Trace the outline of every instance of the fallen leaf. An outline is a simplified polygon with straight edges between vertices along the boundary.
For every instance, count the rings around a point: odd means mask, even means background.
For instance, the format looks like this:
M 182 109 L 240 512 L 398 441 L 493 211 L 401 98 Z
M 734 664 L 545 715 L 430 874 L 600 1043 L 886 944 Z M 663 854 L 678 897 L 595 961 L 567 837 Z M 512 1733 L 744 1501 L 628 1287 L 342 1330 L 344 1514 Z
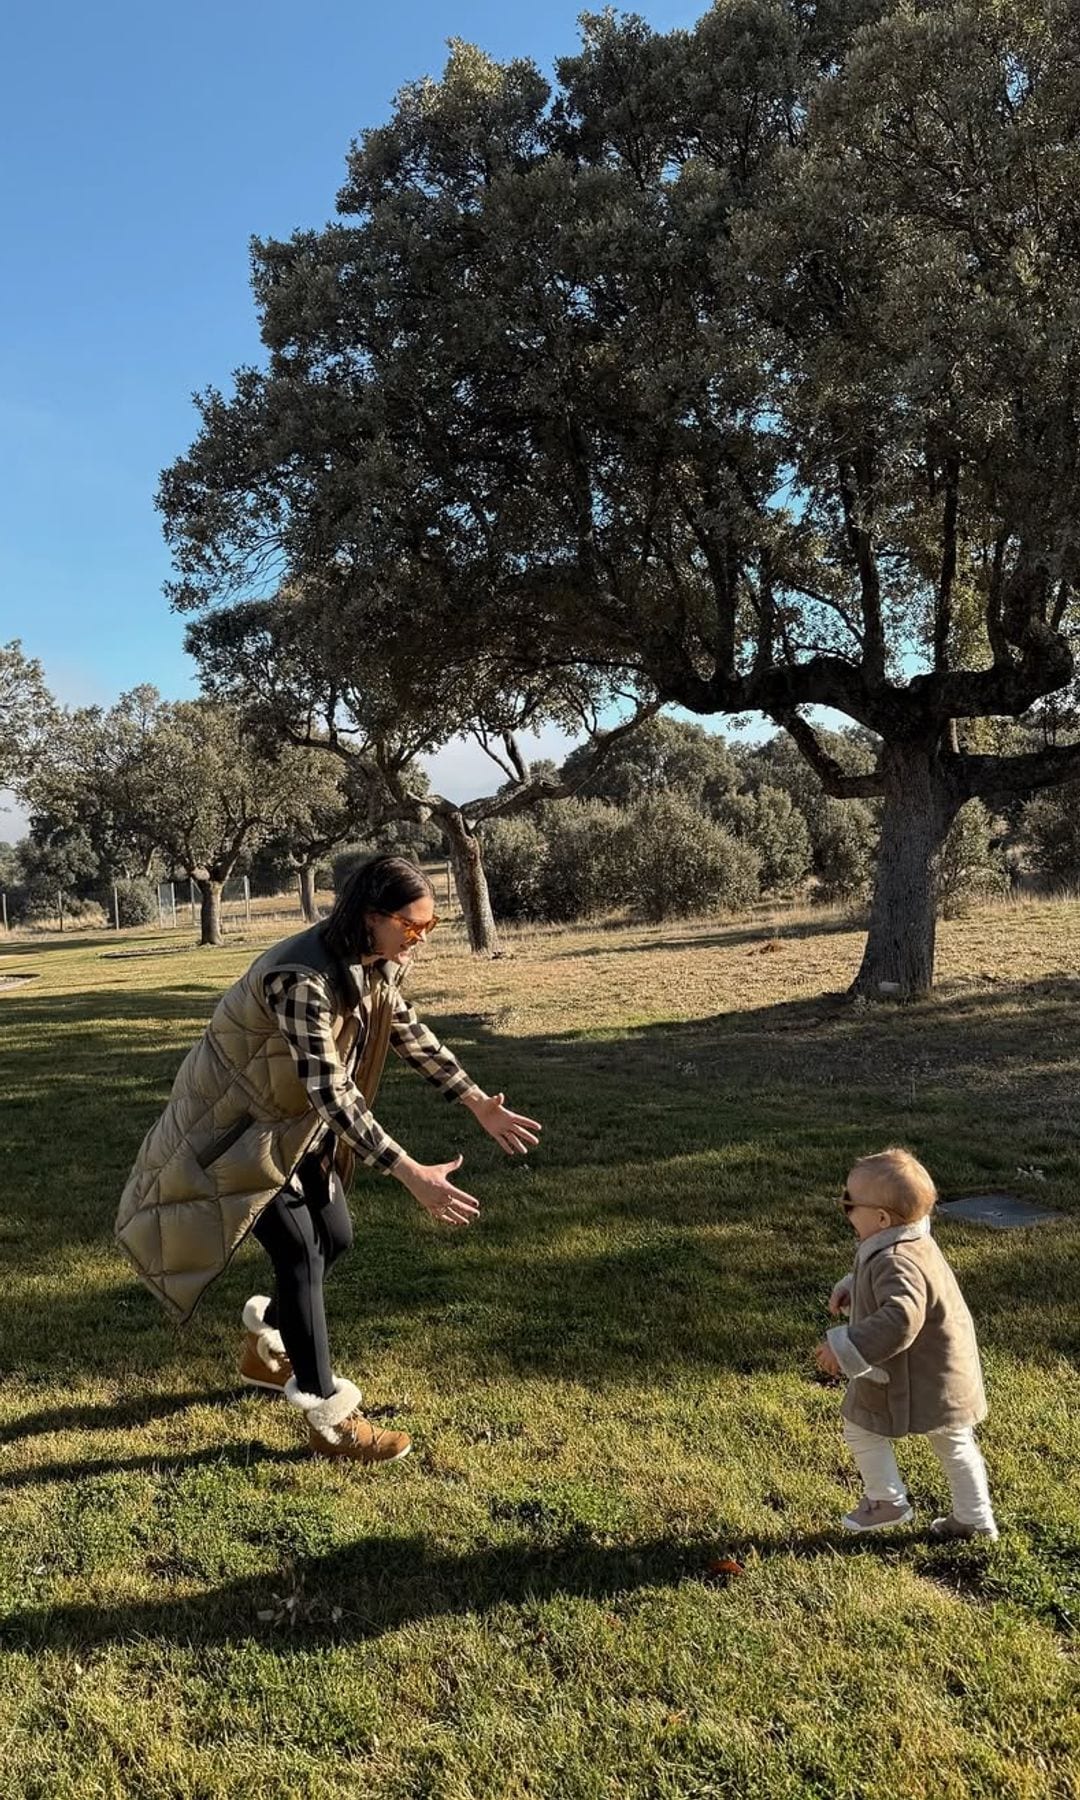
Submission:
M 744 1572 L 743 1565 L 733 1558 L 729 1557 L 712 1559 L 707 1566 L 707 1573 L 714 1578 L 730 1579 L 740 1575 Z

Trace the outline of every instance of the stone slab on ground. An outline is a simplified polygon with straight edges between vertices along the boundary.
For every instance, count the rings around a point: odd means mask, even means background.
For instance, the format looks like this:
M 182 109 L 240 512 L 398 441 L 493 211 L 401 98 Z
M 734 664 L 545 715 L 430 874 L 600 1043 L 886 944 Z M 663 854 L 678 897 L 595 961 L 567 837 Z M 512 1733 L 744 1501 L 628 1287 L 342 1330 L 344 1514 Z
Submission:
M 938 1203 L 936 1211 L 939 1216 L 985 1225 L 994 1230 L 1016 1229 L 1061 1220 L 1067 1215 L 1040 1206 L 1014 1195 L 999 1192 L 967 1195 Z

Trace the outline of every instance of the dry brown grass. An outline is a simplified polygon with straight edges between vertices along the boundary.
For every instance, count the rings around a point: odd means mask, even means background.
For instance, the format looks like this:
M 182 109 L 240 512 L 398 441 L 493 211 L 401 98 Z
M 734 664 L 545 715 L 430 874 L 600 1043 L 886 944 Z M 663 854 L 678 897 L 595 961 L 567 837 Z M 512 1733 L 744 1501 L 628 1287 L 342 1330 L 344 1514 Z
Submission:
M 858 968 L 865 938 L 863 925 L 835 909 L 818 908 L 646 926 L 617 921 L 570 927 L 507 927 L 500 934 L 507 955 L 491 962 L 470 957 L 458 922 L 434 936 L 417 961 L 414 982 L 440 1008 L 510 1005 L 525 1019 L 556 1029 L 592 1029 L 647 1022 L 704 1020 L 722 1012 L 746 1012 L 816 996 L 844 994 Z M 1080 900 L 1029 900 L 985 906 L 965 919 L 943 922 L 938 929 L 937 993 L 929 1008 L 1006 984 L 1080 978 Z

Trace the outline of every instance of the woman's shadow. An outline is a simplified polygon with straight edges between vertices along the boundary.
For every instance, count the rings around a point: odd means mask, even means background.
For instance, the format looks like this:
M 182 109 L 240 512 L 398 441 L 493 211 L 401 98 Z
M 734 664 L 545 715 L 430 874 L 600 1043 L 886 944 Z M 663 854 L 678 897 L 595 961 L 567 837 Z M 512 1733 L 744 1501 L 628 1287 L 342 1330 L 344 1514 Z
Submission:
M 672 1587 L 690 1581 L 718 1587 L 743 1578 L 739 1568 L 749 1555 L 867 1554 L 867 1546 L 842 1534 L 828 1532 L 797 1539 L 726 1541 L 719 1552 L 716 1539 L 691 1541 L 664 1539 L 610 1546 L 571 1536 L 540 1544 L 495 1545 L 460 1554 L 437 1548 L 421 1535 L 366 1537 L 300 1564 L 286 1561 L 277 1570 L 231 1582 L 203 1594 L 116 1605 L 87 1604 L 21 1609 L 0 1620 L 0 1641 L 14 1647 L 87 1649 L 138 1639 L 192 1646 L 268 1638 L 277 1650 L 372 1640 L 407 1624 L 442 1616 L 485 1612 L 506 1603 L 527 1609 L 560 1594 L 617 1604 L 640 1589 Z M 730 1571 L 715 1566 L 721 1557 L 735 1565 Z

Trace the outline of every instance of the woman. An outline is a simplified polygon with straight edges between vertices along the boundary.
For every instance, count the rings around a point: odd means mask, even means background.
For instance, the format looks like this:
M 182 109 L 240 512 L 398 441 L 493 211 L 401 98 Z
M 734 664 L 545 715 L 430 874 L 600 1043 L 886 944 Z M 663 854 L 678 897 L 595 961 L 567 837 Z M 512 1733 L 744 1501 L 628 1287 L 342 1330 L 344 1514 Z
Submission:
M 178 1071 L 167 1109 L 145 1139 L 121 1199 L 116 1240 L 175 1320 L 184 1321 L 250 1229 L 272 1259 L 274 1298 L 255 1296 L 245 1304 L 241 1379 L 266 1392 L 280 1392 L 306 1416 L 312 1452 L 367 1463 L 397 1460 L 412 1447 L 404 1432 L 375 1430 L 360 1410 L 361 1392 L 332 1372 L 323 1299 L 324 1273 L 353 1242 L 345 1194 L 356 1158 L 397 1178 L 433 1218 L 449 1227 L 468 1225 L 478 1216 L 478 1202 L 451 1180 L 463 1159 L 427 1166 L 416 1162 L 379 1126 L 371 1111 L 388 1048 L 425 1076 L 448 1100 L 458 1100 L 507 1152 L 524 1153 L 538 1142 L 539 1123 L 508 1110 L 502 1094 L 486 1095 L 416 1016 L 398 989 L 414 948 L 438 923 L 431 884 L 414 863 L 392 856 L 375 858 L 352 872 L 327 920 L 268 949 L 221 999 L 205 1033 Z

